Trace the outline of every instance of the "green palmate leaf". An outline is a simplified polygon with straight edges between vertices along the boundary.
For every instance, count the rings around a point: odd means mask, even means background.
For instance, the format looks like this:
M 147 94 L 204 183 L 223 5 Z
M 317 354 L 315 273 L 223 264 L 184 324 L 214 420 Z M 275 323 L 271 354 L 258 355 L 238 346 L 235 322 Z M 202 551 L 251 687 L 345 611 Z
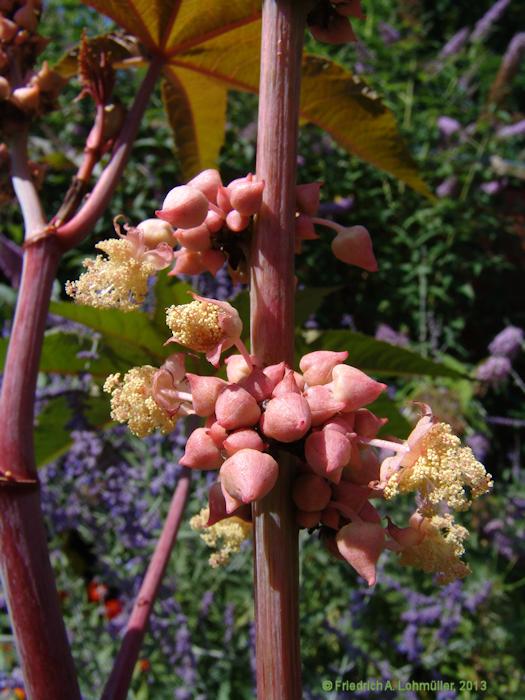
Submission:
M 145 313 L 138 311 L 125 312 L 115 309 L 98 309 L 66 302 L 52 302 L 50 306 L 50 312 L 84 325 L 102 334 L 103 341 L 117 356 L 130 358 L 130 362 L 141 363 L 148 362 L 152 363 L 162 361 L 171 351 L 169 347 L 163 347 L 169 335 L 168 329 L 164 335 L 155 324 Z
M 175 278 L 160 274 L 156 282 L 154 290 L 155 300 L 155 309 L 153 317 L 153 322 L 161 334 L 167 337 L 169 336 L 169 330 L 166 324 L 166 310 L 168 306 L 189 303 L 193 300 L 191 296 L 192 289 L 191 286 Z
M 168 118 L 173 130 L 185 177 L 189 178 L 198 171 L 216 164 L 224 136 L 226 96 L 229 89 L 258 93 L 261 0 L 210 0 L 203 4 L 201 0 L 84 0 L 88 4 L 107 15 L 140 40 L 147 50 L 165 58 L 163 97 Z M 344 148 L 387 172 L 427 196 L 431 196 L 406 148 L 403 140 L 397 130 L 393 115 L 361 80 L 329 59 L 308 55 L 304 57 L 301 118 L 326 130 Z
M 73 411 L 66 397 L 60 396 L 49 401 L 37 417 L 35 432 L 35 455 L 37 467 L 41 467 L 63 455 L 71 446 L 73 442 L 70 430 L 66 427 L 73 418 Z M 101 429 L 108 426 L 111 422 L 109 415 L 109 401 L 106 396 L 83 398 L 84 414 L 93 429 Z
M 227 88 L 204 76 L 195 81 L 191 71 L 179 69 L 167 71 L 168 80 L 163 81 L 162 88 L 163 103 L 171 127 L 176 138 L 177 152 L 187 179 L 204 169 L 216 166 L 219 152 L 224 140 L 227 94 Z
M 78 334 L 51 330 L 45 334 L 40 363 L 40 371 L 65 375 L 71 375 L 88 372 L 96 378 L 103 379 L 113 372 L 122 371 L 124 365 L 113 361 L 109 357 L 101 355 L 96 359 L 83 358 L 81 354 L 93 350 L 93 341 L 87 338 L 81 338 Z
M 313 331 L 302 334 L 306 341 L 300 349 L 302 353 L 318 350 L 331 350 L 335 351 L 348 350 L 350 364 L 368 373 L 378 375 L 404 377 L 418 375 L 424 375 L 436 377 L 442 377 L 465 378 L 465 375 L 450 367 L 423 357 L 413 351 L 407 350 L 353 331 L 341 330 L 330 330 L 322 332 Z

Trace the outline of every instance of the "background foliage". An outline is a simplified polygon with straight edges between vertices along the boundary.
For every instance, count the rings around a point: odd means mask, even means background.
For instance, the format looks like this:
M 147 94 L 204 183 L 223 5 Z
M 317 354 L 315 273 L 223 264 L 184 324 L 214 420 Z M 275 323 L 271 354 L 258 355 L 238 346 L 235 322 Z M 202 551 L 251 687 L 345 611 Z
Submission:
M 329 56 L 360 75 L 390 106 L 429 187 L 441 195 L 433 202 L 340 149 L 331 138 L 308 124 L 300 132 L 299 181 L 323 180 L 323 213 L 345 224 L 365 224 L 372 234 L 380 271 L 371 275 L 338 263 L 321 244 L 307 243 L 296 265 L 304 290 L 299 307 L 299 346 L 348 345 L 351 361 L 384 376 L 392 387 L 381 415 L 391 415 L 390 429 L 400 435 L 408 428 L 407 400 L 426 400 L 469 441 L 496 479 L 495 492 L 476 507 L 469 525 L 473 533 L 467 557 L 474 572 L 468 580 L 439 589 L 426 577 L 398 567 L 393 556 L 384 558 L 377 587 L 367 590 L 348 567 L 331 559 L 314 537 L 302 536 L 301 601 L 305 694 L 306 698 L 383 697 L 455 698 L 459 693 L 325 693 L 321 680 L 395 679 L 469 681 L 461 698 L 480 698 L 480 681 L 487 682 L 486 698 L 523 698 L 525 685 L 522 671 L 525 567 L 525 491 L 521 462 L 524 413 L 523 352 L 513 354 L 508 372 L 485 371 L 490 340 L 506 326 L 525 327 L 520 289 L 524 239 L 523 180 L 494 172 L 491 156 L 523 162 L 525 137 L 499 138 L 500 127 L 523 120 L 525 76 L 521 67 L 498 107 L 488 102 L 489 91 L 520 18 L 520 3 L 512 2 L 479 40 L 467 39 L 461 49 L 443 56 L 445 42 L 465 26 L 471 31 L 491 3 L 367 0 L 367 21 L 355 27 L 362 41 L 354 47 L 332 48 L 309 42 L 309 51 Z M 138 441 L 111 424 L 100 384 L 108 372 L 159 359 L 164 332 L 154 314 L 118 318 L 96 312 L 90 318 L 63 305 L 63 282 L 77 276 L 81 259 L 111 228 L 111 218 L 121 211 L 134 222 L 149 217 L 169 189 L 183 180 L 159 93 L 150 105 L 123 182 L 91 241 L 66 257 L 59 273 L 44 352 L 38 402 L 39 456 L 53 559 L 85 699 L 98 697 L 176 481 L 184 433 Z M 185 525 L 181 534 L 134 680 L 132 699 L 253 698 L 253 642 L 250 546 L 221 571 L 208 568 L 206 545 Z M 31 144 L 33 159 L 46 165 L 45 207 L 56 211 L 90 127 L 91 106 L 87 100 L 73 101 L 79 88 L 73 83 L 64 89 L 60 110 L 40 124 Z M 219 163 L 226 182 L 254 167 L 257 99 L 238 93 L 229 95 L 226 140 Z M 49 2 L 44 17 L 44 35 L 61 38 L 61 45 L 51 42 L 44 57 L 52 61 L 77 42 L 85 26 L 90 36 L 109 30 L 108 20 L 72 2 Z M 3 607 L 0 652 L 2 698 L 21 697 L 21 683 L 6 615 Z M 19 244 L 22 225 L 15 206 L 4 206 L 2 233 Z M 150 313 L 167 298 L 183 299 L 185 287 L 170 288 L 161 280 L 150 301 Z M 197 513 L 205 500 L 207 476 L 196 476 L 187 514 Z M 118 96 L 126 104 L 135 92 L 137 76 L 129 71 L 118 76 Z M 232 287 L 222 276 L 217 282 L 188 280 L 206 294 L 229 295 Z M 14 292 L 6 282 L 1 288 L 3 335 L 7 338 Z M 454 133 L 445 133 L 442 116 L 458 121 Z M 402 346 L 412 355 L 400 356 L 394 349 Z

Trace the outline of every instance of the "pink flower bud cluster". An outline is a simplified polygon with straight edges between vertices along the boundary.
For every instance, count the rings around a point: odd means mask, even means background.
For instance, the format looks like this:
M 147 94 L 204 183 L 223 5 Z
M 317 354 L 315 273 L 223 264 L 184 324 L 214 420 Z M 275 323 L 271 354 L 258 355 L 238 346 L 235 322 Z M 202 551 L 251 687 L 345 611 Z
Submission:
M 180 247 L 174 254 L 176 263 L 169 275 L 187 274 L 196 275 L 207 271 L 215 276 L 227 259 L 229 253 L 237 247 L 240 251 L 238 235 L 247 230 L 252 216 L 259 211 L 263 199 L 264 182 L 256 180 L 252 174 L 235 180 L 225 187 L 217 170 L 209 169 L 200 173 L 185 185 L 175 187 L 166 195 L 161 209 L 155 212 L 158 217 L 174 227 L 174 237 Z M 331 244 L 334 255 L 345 263 L 357 266 L 368 271 L 377 271 L 377 264 L 373 250 L 370 234 L 364 226 L 345 227 L 332 221 L 315 217 L 319 207 L 321 182 L 299 184 L 296 189 L 295 251 L 300 254 L 303 240 L 319 239 L 314 224 L 334 229 L 337 233 Z
M 47 40 L 36 34 L 41 8 L 40 0 L 0 0 L 0 109 L 2 113 L 2 126 L 9 129 L 9 124 L 15 129 L 21 115 L 33 115 L 53 108 L 64 81 L 55 71 L 51 70 L 46 61 L 37 73 L 32 70 L 36 58 L 46 46 Z M 12 75 L 20 75 L 19 79 L 14 83 Z M 16 66 L 16 71 L 11 71 L 11 66 Z
M 345 364 L 348 352 L 315 351 L 306 355 L 300 361 L 300 373 L 281 363 L 263 368 L 257 366 L 249 367 L 241 355 L 233 355 L 226 359 L 228 382 L 219 378 L 187 374 L 195 414 L 206 418 L 205 426 L 197 429 L 190 435 L 181 464 L 190 468 L 219 470 L 219 482 L 210 493 L 210 524 L 230 515 L 245 513 L 246 505 L 265 496 L 273 488 L 278 476 L 278 464 L 268 450 L 278 442 L 282 448 L 293 443 L 302 455 L 300 473 L 295 483 L 293 497 L 297 507 L 297 520 L 301 526 L 314 527 L 327 522 L 338 529 L 348 522 L 348 510 L 344 516 L 331 502 L 339 503 L 345 511 L 350 497 L 353 511 L 366 517 L 375 518 L 373 506 L 364 504 L 371 494 L 378 495 L 367 484 L 380 479 L 380 464 L 374 450 L 359 441 L 374 438 L 384 421 L 364 407 L 372 402 L 387 388 L 358 369 Z
M 247 229 L 253 215 L 257 213 L 261 205 L 264 186 L 264 182 L 255 180 L 253 174 L 234 180 L 225 187 L 217 170 L 209 169 L 200 173 L 186 184 L 172 189 L 167 195 L 160 210 L 155 212 L 158 217 L 170 223 L 175 229 L 175 237 L 181 248 L 175 253 L 176 263 L 170 275 L 187 274 L 194 275 L 207 271 L 215 275 L 225 262 L 227 256 L 219 248 L 218 235 L 225 230 L 234 235 L 239 234 Z

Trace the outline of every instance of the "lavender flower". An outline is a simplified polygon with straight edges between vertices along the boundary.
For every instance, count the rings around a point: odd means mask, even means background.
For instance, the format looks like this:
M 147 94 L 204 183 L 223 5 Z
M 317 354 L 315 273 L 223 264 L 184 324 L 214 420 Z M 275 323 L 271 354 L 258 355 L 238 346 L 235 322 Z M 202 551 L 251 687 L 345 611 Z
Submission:
M 525 135 L 525 118 L 513 124 L 504 126 L 498 129 L 496 133 L 496 137 L 500 139 L 512 138 Z
M 382 323 L 377 326 L 375 337 L 376 339 L 390 344 L 395 346 L 404 347 L 408 346 L 409 340 L 407 334 L 395 331 L 394 329 L 387 324 Z
M 336 197 L 334 201 L 330 202 L 324 202 L 319 205 L 318 216 L 325 218 L 336 217 L 346 213 L 351 210 L 356 199 L 352 196 L 346 197 Z
M 515 326 L 509 325 L 504 330 L 497 334 L 491 342 L 488 347 L 490 353 L 495 356 L 512 358 L 517 354 L 523 345 L 525 335 L 523 329 Z
M 440 116 L 437 121 L 437 125 L 439 130 L 442 135 L 448 138 L 461 129 L 461 125 L 458 120 L 447 116 Z
M 459 182 L 458 178 L 454 174 L 441 182 L 436 189 L 436 195 L 440 198 L 453 197 L 457 194 Z
M 388 46 L 393 44 L 399 41 L 401 37 L 400 32 L 396 28 L 389 24 L 381 20 L 378 24 L 378 28 L 380 36 L 384 44 Z
M 439 56 L 441 58 L 447 58 L 457 54 L 462 49 L 469 37 L 470 31 L 466 26 L 454 34 L 440 51 Z
M 508 377 L 512 369 L 510 360 L 506 357 L 498 356 L 491 356 L 477 367 L 476 374 L 476 378 L 480 381 L 489 383 L 494 385 L 498 385 Z
M 513 80 L 517 73 L 525 52 L 525 31 L 515 35 L 510 42 L 503 58 L 495 80 L 491 88 L 489 98 L 493 103 L 499 103 L 508 91 Z M 518 134 L 522 133 L 518 128 Z M 515 135 L 512 131 L 509 135 Z
M 510 0 L 498 0 L 494 4 L 477 22 L 471 36 L 471 41 L 483 41 L 492 29 L 494 24 L 497 23 L 507 7 L 510 3 Z
M 492 196 L 497 194 L 506 187 L 507 181 L 506 179 L 501 179 L 499 180 L 495 180 L 483 183 L 480 185 L 480 189 L 488 195 Z

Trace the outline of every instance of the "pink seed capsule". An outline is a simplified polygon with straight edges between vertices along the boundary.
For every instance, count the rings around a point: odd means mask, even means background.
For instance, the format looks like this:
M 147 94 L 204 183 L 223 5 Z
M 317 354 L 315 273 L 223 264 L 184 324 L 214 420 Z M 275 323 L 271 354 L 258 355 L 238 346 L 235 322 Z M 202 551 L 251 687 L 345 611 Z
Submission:
M 220 378 L 208 376 L 201 376 L 189 373 L 186 375 L 190 385 L 190 389 L 192 396 L 193 407 L 197 415 L 204 417 L 211 416 L 214 412 L 217 399 L 220 393 L 228 386 L 226 382 Z
M 298 509 L 309 512 L 320 511 L 326 507 L 331 498 L 331 489 L 327 482 L 322 478 L 314 474 L 302 474 L 294 480 L 292 490 L 292 498 Z
M 199 226 L 187 229 L 178 228 L 175 232 L 175 236 L 180 245 L 186 249 L 193 252 L 203 252 L 209 250 L 211 246 L 211 241 L 210 232 L 205 223 L 204 223 Z
M 246 229 L 250 222 L 250 218 L 241 214 L 241 213 L 234 209 L 233 209 L 226 215 L 226 224 L 231 231 L 235 233 L 239 233 Z
M 332 379 L 332 371 L 337 365 L 341 364 L 348 358 L 348 351 L 337 352 L 329 351 L 316 351 L 302 356 L 299 365 L 308 386 L 328 384 Z
M 180 462 L 181 465 L 192 468 L 208 470 L 214 469 L 218 469 L 223 462 L 220 451 L 206 428 L 196 428 L 189 437 L 186 445 L 185 452 Z
M 272 399 L 268 403 L 261 419 L 261 429 L 266 436 L 287 443 L 296 441 L 303 437 L 311 427 L 311 413 L 306 399 L 298 393 L 289 393 Z
M 230 456 L 242 449 L 248 448 L 262 452 L 267 446 L 256 431 L 248 429 L 241 429 L 230 433 L 223 443 L 223 448 L 226 452 L 228 456 Z
M 175 245 L 176 241 L 174 235 L 174 230 L 168 222 L 162 220 L 158 219 L 147 219 L 138 224 L 137 228 L 142 232 L 144 245 L 149 249 L 154 249 L 161 243 L 166 243 L 172 247 Z
M 227 512 L 231 512 L 242 503 L 250 503 L 263 497 L 272 489 L 277 480 L 279 469 L 277 462 L 271 455 L 251 449 L 241 449 L 226 460 L 222 466 L 220 473 L 221 487 L 226 500 Z
M 261 414 L 258 404 L 252 395 L 238 385 L 230 385 L 224 389 L 218 398 L 215 407 L 215 411 L 219 424 L 228 430 L 233 430 L 237 428 L 250 427 L 257 423 Z
M 316 215 L 319 206 L 321 182 L 315 182 L 313 183 L 307 183 L 296 186 L 296 203 L 297 209 L 300 213 L 305 214 L 311 217 Z
M 351 445 L 350 440 L 336 430 L 328 430 L 326 431 L 314 431 L 307 439 L 305 445 L 305 457 L 308 463 L 317 474 L 326 478 L 337 484 L 340 480 L 343 467 L 347 464 L 351 453 Z
M 248 217 L 256 214 L 259 210 L 262 203 L 262 198 L 264 187 L 264 181 L 254 182 L 252 181 L 238 184 L 233 186 L 231 184 L 228 186 L 230 202 L 234 210 L 236 210 L 243 216 Z
M 333 380 L 330 386 L 336 399 L 345 402 L 345 412 L 352 412 L 374 401 L 387 388 L 385 384 L 377 382 L 361 371 L 348 365 L 337 365 L 332 372 Z
M 309 529 L 317 526 L 319 523 L 321 515 L 321 511 L 308 511 L 297 510 L 295 514 L 296 524 L 301 528 L 305 528 Z
M 377 262 L 373 250 L 370 234 L 366 228 L 360 225 L 341 229 L 333 240 L 331 245 L 332 251 L 335 257 L 348 264 L 354 265 L 370 272 L 374 272 L 378 270 Z
M 378 559 L 385 546 L 385 532 L 381 525 L 375 523 L 361 522 L 356 521 L 344 526 L 337 534 L 336 541 L 339 552 L 346 560 L 367 582 L 370 587 L 376 583 L 376 567 Z
M 214 204 L 217 204 L 217 193 L 218 189 L 222 184 L 220 173 L 215 169 L 206 169 L 197 175 L 188 182 L 187 185 L 201 191 L 205 195 L 208 200 Z
M 208 212 L 208 199 L 201 191 L 187 185 L 183 185 L 174 188 L 168 193 L 163 203 L 162 209 L 155 212 L 158 217 L 167 221 L 174 227 L 186 229 L 200 226 L 204 221 Z

